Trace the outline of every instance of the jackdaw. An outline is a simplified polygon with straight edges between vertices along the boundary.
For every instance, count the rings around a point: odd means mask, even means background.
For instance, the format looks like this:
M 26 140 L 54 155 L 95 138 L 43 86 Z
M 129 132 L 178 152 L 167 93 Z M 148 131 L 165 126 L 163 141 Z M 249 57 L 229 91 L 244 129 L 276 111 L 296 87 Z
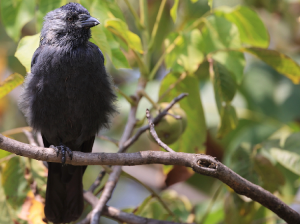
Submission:
M 103 54 L 97 46 L 89 41 L 91 34 L 90 28 L 99 24 L 98 20 L 90 16 L 88 10 L 78 3 L 69 3 L 50 12 L 45 16 L 40 38 L 40 45 L 33 55 L 31 63 L 31 72 L 26 77 L 23 94 L 20 99 L 20 108 L 26 117 L 29 124 L 36 131 L 41 132 L 45 147 L 51 147 L 62 154 L 62 163 L 48 163 L 48 176 L 45 207 L 45 215 L 48 220 L 55 223 L 65 223 L 73 221 L 79 218 L 83 210 L 83 193 L 82 176 L 87 166 L 64 165 L 67 154 L 72 160 L 72 151 L 91 152 L 96 134 L 101 128 L 107 128 L 112 114 L 116 112 L 115 105 L 116 96 L 110 78 L 105 69 Z

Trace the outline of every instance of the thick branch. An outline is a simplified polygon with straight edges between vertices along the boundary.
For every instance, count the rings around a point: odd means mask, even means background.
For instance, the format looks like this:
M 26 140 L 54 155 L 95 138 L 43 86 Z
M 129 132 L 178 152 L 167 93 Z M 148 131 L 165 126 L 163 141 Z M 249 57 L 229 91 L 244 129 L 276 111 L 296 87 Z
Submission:
M 66 163 L 74 165 L 125 165 L 129 166 L 147 164 L 181 165 L 182 166 L 190 167 L 197 173 L 217 178 L 230 187 L 237 193 L 248 197 L 258 202 L 271 210 L 284 220 L 291 224 L 300 223 L 300 215 L 272 194 L 260 187 L 248 181 L 237 174 L 211 156 L 199 154 L 179 153 L 173 153 L 157 151 L 145 151 L 134 153 L 84 153 L 75 151 L 73 154 L 73 160 L 67 159 Z M 39 160 L 61 163 L 61 158 L 56 156 L 55 150 L 48 148 L 43 148 L 22 143 L 6 137 L 0 134 L 0 148 L 19 155 Z

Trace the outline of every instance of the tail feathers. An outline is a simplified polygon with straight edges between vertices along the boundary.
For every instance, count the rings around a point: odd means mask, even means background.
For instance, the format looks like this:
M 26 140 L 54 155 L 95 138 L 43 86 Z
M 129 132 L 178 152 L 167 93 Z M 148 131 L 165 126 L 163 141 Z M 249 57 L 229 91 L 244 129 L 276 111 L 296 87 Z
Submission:
M 63 166 L 57 163 L 48 163 L 48 176 L 46 196 L 45 214 L 48 220 L 55 223 L 67 223 L 75 220 L 79 218 L 83 210 L 83 190 L 82 181 L 83 171 L 83 167 L 79 166 Z M 71 168 L 73 172 L 72 174 L 67 174 L 67 169 Z

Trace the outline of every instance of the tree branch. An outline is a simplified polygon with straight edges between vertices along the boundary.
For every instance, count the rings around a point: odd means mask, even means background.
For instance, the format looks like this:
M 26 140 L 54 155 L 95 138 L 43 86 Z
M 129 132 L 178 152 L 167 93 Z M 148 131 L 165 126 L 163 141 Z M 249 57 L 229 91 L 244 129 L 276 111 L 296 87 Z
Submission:
M 114 166 L 112 173 L 111 173 L 108 181 L 105 186 L 101 196 L 97 204 L 93 210 L 91 214 L 91 224 L 98 224 L 101 216 L 102 211 L 109 199 L 110 199 L 114 189 L 117 183 L 122 170 L 122 166 L 116 166 L 115 168 Z M 141 89 L 144 89 L 147 83 L 147 80 L 142 77 L 139 80 L 136 92 L 135 100 L 136 98 L 135 104 L 131 105 L 131 109 L 130 110 L 128 119 L 123 134 L 119 143 L 119 151 L 117 152 L 123 152 L 127 149 L 125 149 L 121 151 L 124 144 L 130 137 L 134 129 L 136 122 L 136 117 L 137 107 L 141 97 L 138 93 Z
M 125 165 L 130 166 L 146 164 L 154 164 L 177 165 L 191 167 L 196 172 L 200 174 L 217 178 L 230 187 L 238 194 L 244 195 L 261 204 L 271 210 L 284 220 L 291 224 L 300 223 L 300 215 L 272 194 L 260 187 L 246 180 L 218 161 L 214 158 L 208 155 L 183 153 L 173 153 L 157 151 L 145 151 L 133 153 L 85 153 L 74 151 L 72 161 L 68 157 L 65 163 L 75 165 L 116 165 L 121 166 Z M 0 134 L 0 148 L 18 155 L 44 161 L 61 163 L 61 156 L 56 157 L 56 152 L 50 148 L 44 148 L 22 143 L 6 137 Z
M 137 224 L 179 224 L 174 222 L 151 219 L 138 216 L 135 215 L 131 213 L 126 213 L 119 210 L 113 207 L 109 206 L 105 206 L 103 210 L 103 215 L 110 218 L 120 222 L 122 223 Z M 98 198 L 93 195 L 93 194 L 89 192 L 85 192 L 84 194 L 84 198 L 87 202 L 91 204 L 93 208 L 97 205 Z M 88 224 L 91 216 L 91 212 L 85 219 L 78 223 L 76 224 Z

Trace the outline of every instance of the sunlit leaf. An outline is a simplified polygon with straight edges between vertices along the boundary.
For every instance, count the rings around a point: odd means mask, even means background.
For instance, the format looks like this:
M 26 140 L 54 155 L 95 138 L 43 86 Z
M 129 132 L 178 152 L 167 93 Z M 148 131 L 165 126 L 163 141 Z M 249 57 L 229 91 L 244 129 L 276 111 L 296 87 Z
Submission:
M 254 55 L 272 67 L 280 73 L 281 73 L 291 79 L 295 84 L 299 84 L 300 82 L 300 66 L 293 60 L 289 57 L 277 51 L 273 50 L 259 48 L 255 48 L 253 47 L 251 48 L 242 48 L 241 51 L 253 54 Z
M 128 30 L 128 27 L 126 23 L 119 19 L 115 18 L 116 19 L 107 19 L 105 22 L 105 27 L 107 28 L 113 33 L 119 37 L 132 49 L 138 52 L 143 53 L 141 41 L 138 35 Z
M 199 66 L 203 61 L 204 57 L 202 50 L 201 52 L 202 40 L 200 30 L 196 29 L 191 31 L 189 35 L 184 35 L 184 39 L 186 46 L 185 52 L 182 52 L 177 61 L 177 63 L 184 67 L 186 71 L 190 74 L 191 74 L 197 70 Z
M 204 28 L 202 30 L 202 34 L 204 45 L 203 44 L 205 53 L 215 52 L 213 51 L 228 49 L 228 48 L 233 49 L 239 48 L 241 45 L 240 37 L 238 29 L 235 24 L 234 24 L 230 22 L 224 18 L 213 15 L 206 19 Z
M 272 148 L 270 151 L 272 156 L 276 159 L 278 163 L 279 163 L 284 167 L 293 172 L 296 174 L 300 175 L 300 154 L 277 148 Z
M 179 0 L 174 0 L 174 3 L 170 11 L 170 14 L 173 20 L 173 22 L 176 22 L 177 14 L 177 12 Z
M 239 84 L 242 82 L 243 78 L 243 73 L 246 62 L 245 61 L 244 54 L 240 52 L 234 51 L 220 51 L 212 55 L 212 58 L 216 61 L 223 65 L 226 69 L 234 74 L 235 79 L 238 84 Z
M 166 102 L 170 101 L 177 96 L 182 93 L 188 93 L 189 95 L 184 99 L 180 101 L 180 106 L 185 112 L 187 116 L 187 127 L 185 131 L 179 139 L 179 140 L 170 146 L 173 149 L 177 151 L 194 153 L 197 152 L 203 152 L 204 148 L 204 143 L 206 140 L 206 127 L 202 105 L 200 97 L 199 88 L 199 82 L 196 77 L 188 75 L 186 76 L 175 73 L 169 73 L 163 80 L 160 89 L 160 97 L 164 96 L 161 102 Z M 166 90 L 169 93 L 165 94 Z
M 38 48 L 40 39 L 40 34 L 35 34 L 37 35 L 30 36 L 26 36 L 21 39 L 18 45 L 17 49 L 15 53 L 15 57 L 18 58 L 18 59 L 25 68 L 27 72 L 29 72 L 31 68 L 31 60 L 34 53 L 37 48 Z
M 104 31 L 105 28 L 100 24 L 92 29 L 92 37 L 91 42 L 95 43 L 100 49 L 104 55 L 105 57 L 106 53 L 110 58 L 112 58 L 112 54 L 111 49 Z
M 27 219 L 29 223 L 34 224 L 40 224 L 44 223 L 43 219 L 45 218 L 44 209 L 44 204 L 41 202 L 36 200 L 32 192 L 30 190 L 30 193 L 28 195 L 27 200 L 29 200 L 30 205 L 28 210 Z
M 208 4 L 211 10 L 213 7 L 213 0 L 208 0 Z
M 111 33 L 106 29 L 104 31 L 106 35 L 109 46 L 111 50 L 112 55 L 111 59 L 113 64 L 117 69 L 122 68 L 130 68 L 130 67 L 126 58 L 124 54 L 120 48 L 120 44 L 116 41 Z
M 1 17 L 1 21 L 5 27 L 7 33 L 14 41 L 18 41 L 20 37 L 22 27 L 32 19 L 33 19 L 35 11 L 35 1 L 33 0 L 1 0 L 0 3 Z
M 166 57 L 165 62 L 168 69 L 169 67 L 173 71 L 181 72 L 182 70 L 186 71 L 190 74 L 194 73 L 198 69 L 199 65 L 203 62 L 204 57 L 202 49 L 203 49 L 203 40 L 201 34 L 199 30 L 195 29 L 190 32 L 182 34 L 179 38 L 180 38 L 175 47 Z M 165 42 L 166 48 L 179 36 L 175 33 L 171 33 Z
M 216 12 L 217 15 L 223 16 L 228 20 L 233 23 L 237 26 L 240 34 L 240 38 L 242 42 L 253 46 L 265 48 L 269 46 L 269 38 L 268 31 L 259 17 L 254 11 L 247 7 L 243 6 L 238 6 L 232 9 L 228 7 L 220 7 Z
M 125 21 L 123 14 L 115 0 L 100 0 L 102 1 L 94 0 L 81 0 L 80 2 L 84 7 L 88 9 L 91 15 L 96 18 L 102 23 L 107 19 L 117 18 L 122 20 Z
M 10 92 L 15 88 L 23 83 L 24 79 L 25 78 L 21 75 L 17 73 L 13 73 L 2 82 L 0 82 L 0 99 L 6 95 Z

